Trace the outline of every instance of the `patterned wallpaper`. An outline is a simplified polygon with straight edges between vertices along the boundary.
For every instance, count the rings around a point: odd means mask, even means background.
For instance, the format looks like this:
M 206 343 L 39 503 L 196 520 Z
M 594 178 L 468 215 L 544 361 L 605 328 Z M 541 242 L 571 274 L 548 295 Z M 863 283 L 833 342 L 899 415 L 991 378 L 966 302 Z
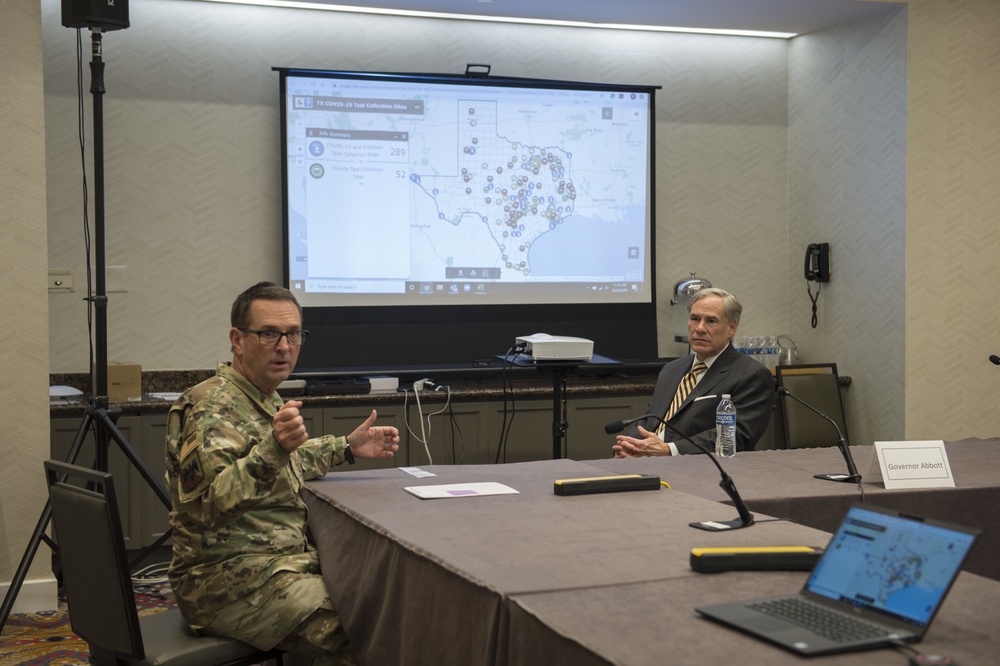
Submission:
M 805 362 L 837 362 L 839 374 L 852 376 L 852 387 L 845 393 L 849 441 L 856 444 L 903 439 L 906 200 L 906 74 L 907 16 L 905 10 L 892 10 L 881 17 L 842 25 L 829 31 L 793 39 L 790 55 L 788 281 L 789 332 Z M 815 242 L 831 243 L 831 278 L 818 292 L 816 329 L 811 326 L 812 305 L 803 275 L 803 255 L 807 244 Z M 815 296 L 820 285 L 812 283 L 811 292 Z
M 1000 354 L 1000 194 L 1000 1 L 981 0 L 941 3 L 930 0 L 910 2 L 910 38 L 907 178 L 907 278 L 905 336 L 906 358 L 906 440 L 1000 436 L 1000 369 L 987 361 L 990 354 Z
M 469 62 L 490 62 L 493 74 L 657 85 L 657 156 L 659 292 L 666 295 L 693 269 L 720 286 L 731 286 L 747 303 L 746 329 L 775 334 L 785 331 L 785 256 L 788 43 L 783 40 L 659 34 L 487 24 L 248 7 L 176 0 L 145 0 L 131 5 L 131 28 L 104 35 L 107 89 L 105 103 L 108 266 L 126 266 L 128 292 L 109 294 L 109 357 L 155 369 L 209 368 L 228 355 L 228 308 L 235 294 L 256 279 L 281 279 L 278 82 L 273 66 L 461 73 Z M 80 214 L 80 170 L 75 131 L 74 31 L 60 27 L 56 0 L 45 0 L 44 7 L 50 266 L 72 270 L 82 285 L 83 261 Z M 50 297 L 52 371 L 83 371 L 87 366 L 85 309 L 78 293 Z M 676 354 L 668 310 L 661 325 L 662 355 Z M 746 262 L 748 247 L 765 261 Z
M 791 334 L 806 361 L 834 360 L 857 381 L 849 394 L 853 442 L 937 432 L 997 432 L 996 399 L 981 359 L 998 349 L 995 334 L 976 336 L 974 354 L 950 341 L 952 322 L 970 313 L 996 318 L 997 171 L 996 124 L 988 119 L 997 106 L 997 3 L 981 0 L 942 4 L 921 0 L 883 17 L 792 40 L 653 34 L 350 15 L 169 0 L 147 0 L 132 5 L 132 28 L 105 36 L 108 223 L 108 265 L 127 269 L 128 293 L 111 294 L 109 355 L 154 369 L 206 368 L 229 355 L 224 332 L 231 297 L 252 280 L 281 277 L 276 66 L 409 71 L 461 72 L 467 62 L 489 62 L 495 74 L 663 85 L 657 100 L 657 201 L 661 355 L 685 351 L 672 341 L 679 319 L 666 303 L 673 286 L 691 271 L 737 293 L 747 305 L 741 334 Z M 75 121 L 74 31 L 60 27 L 57 0 L 43 0 L 49 266 L 72 270 L 82 285 L 83 266 Z M 84 311 L 79 293 L 49 297 L 51 370 L 83 371 L 87 363 Z M 834 278 L 819 298 L 819 326 L 812 330 L 800 264 L 806 242 L 832 242 Z M 945 389 L 938 379 L 954 360 L 975 379 L 975 394 L 959 379 Z M 940 403 L 952 408 L 941 427 L 928 427 Z M 954 297 L 993 284 L 984 305 L 979 296 Z
M 46 242 L 45 167 L 42 76 L 38 63 L 42 61 L 40 13 L 37 4 L 6 2 L 0 27 L 0 59 L 4 64 L 0 81 L 0 222 L 4 236 L 0 248 L 0 308 L 4 313 L 5 344 L 0 349 L 0 363 L 6 378 L 0 385 L 0 447 L 5 462 L 0 467 L 0 582 L 8 581 L 18 564 L 45 503 L 46 494 L 42 464 L 48 453 L 48 314 L 46 308 Z M 47 558 L 39 558 L 28 574 L 43 574 Z

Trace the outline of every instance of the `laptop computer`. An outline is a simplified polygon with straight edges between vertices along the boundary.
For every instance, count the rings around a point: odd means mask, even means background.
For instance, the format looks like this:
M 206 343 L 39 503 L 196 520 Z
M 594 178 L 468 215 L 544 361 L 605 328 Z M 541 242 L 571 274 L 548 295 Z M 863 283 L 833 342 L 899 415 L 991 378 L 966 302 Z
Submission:
M 803 655 L 819 655 L 883 647 L 899 641 L 914 642 L 921 640 L 951 587 L 980 531 L 916 517 L 857 502 L 852 505 L 798 594 L 699 607 L 694 610 L 704 616 L 772 642 Z

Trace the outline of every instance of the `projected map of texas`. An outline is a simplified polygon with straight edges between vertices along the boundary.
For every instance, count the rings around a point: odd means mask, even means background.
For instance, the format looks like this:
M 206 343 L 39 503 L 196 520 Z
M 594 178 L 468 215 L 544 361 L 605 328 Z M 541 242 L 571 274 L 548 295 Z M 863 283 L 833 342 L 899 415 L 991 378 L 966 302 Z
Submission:
M 457 108 L 466 116 L 459 119 L 459 142 L 458 173 L 453 176 L 422 176 L 414 172 L 410 179 L 433 199 L 439 219 L 454 225 L 483 224 L 497 246 L 503 268 L 531 276 L 529 251 L 534 241 L 543 234 L 554 229 L 573 212 L 576 190 L 569 174 L 572 155 L 557 147 L 529 145 L 499 136 L 496 130 L 496 102 L 460 100 Z
M 637 284 L 644 279 L 649 215 L 649 109 L 645 93 L 538 88 L 510 89 L 403 86 L 387 93 L 380 82 L 341 83 L 314 94 L 293 93 L 289 122 L 289 181 L 297 187 L 289 195 L 289 218 L 303 223 L 302 244 L 294 263 L 304 262 L 304 275 L 314 279 L 309 288 L 365 292 L 413 291 L 420 294 L 484 293 L 539 282 L 565 285 L 564 291 L 607 290 L 638 292 Z M 375 239 L 382 261 L 372 263 L 364 249 Z

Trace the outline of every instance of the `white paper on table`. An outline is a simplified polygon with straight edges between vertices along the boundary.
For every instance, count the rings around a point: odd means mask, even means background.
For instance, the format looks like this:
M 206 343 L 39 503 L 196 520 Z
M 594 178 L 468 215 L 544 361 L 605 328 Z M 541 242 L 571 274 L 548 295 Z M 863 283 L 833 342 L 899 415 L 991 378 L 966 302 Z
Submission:
M 437 475 L 433 473 L 416 467 L 400 467 L 399 470 L 418 478 L 432 477 Z
M 479 482 L 477 483 L 466 483 L 426 486 L 404 487 L 404 490 L 421 499 L 450 498 L 511 494 L 520 494 L 517 490 L 496 482 Z

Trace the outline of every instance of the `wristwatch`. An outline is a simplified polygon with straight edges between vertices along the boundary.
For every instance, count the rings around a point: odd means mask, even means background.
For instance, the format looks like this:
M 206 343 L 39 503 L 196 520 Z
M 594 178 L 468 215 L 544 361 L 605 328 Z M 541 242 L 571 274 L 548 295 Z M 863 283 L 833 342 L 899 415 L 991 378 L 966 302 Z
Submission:
M 356 461 L 350 446 L 349 443 L 343 450 L 343 454 L 346 461 L 349 465 L 354 465 Z

